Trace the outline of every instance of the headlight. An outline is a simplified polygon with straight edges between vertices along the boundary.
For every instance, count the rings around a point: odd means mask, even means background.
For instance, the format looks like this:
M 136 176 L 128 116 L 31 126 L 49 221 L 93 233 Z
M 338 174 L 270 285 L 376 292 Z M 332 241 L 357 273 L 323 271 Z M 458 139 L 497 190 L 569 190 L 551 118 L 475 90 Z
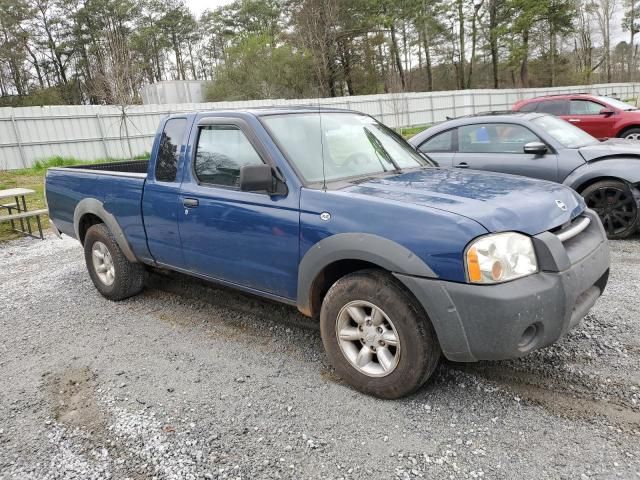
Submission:
M 488 284 L 504 282 L 526 276 L 538 272 L 537 260 L 531 239 L 527 236 L 513 232 L 506 232 L 482 237 L 471 243 L 466 252 L 465 258 L 468 279 L 472 283 Z

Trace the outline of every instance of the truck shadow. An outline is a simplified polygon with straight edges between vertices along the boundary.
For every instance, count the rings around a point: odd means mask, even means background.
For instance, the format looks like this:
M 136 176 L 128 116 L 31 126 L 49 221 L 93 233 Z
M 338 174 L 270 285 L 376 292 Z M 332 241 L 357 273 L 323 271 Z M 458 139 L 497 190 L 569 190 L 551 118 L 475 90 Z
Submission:
M 633 404 L 624 393 L 630 385 L 616 383 L 608 378 L 605 388 L 603 379 L 572 372 L 571 368 L 563 368 L 563 360 L 547 354 L 533 355 L 528 357 L 507 361 L 466 364 L 447 361 L 443 358 L 435 378 L 409 398 L 427 401 L 436 389 L 443 387 L 455 389 L 460 374 L 470 376 L 474 381 L 491 385 L 491 389 L 543 407 L 554 415 L 587 420 L 601 418 L 626 430 L 638 430 L 640 426 L 640 406 Z M 206 318 L 214 318 L 216 333 L 242 341 L 251 335 L 253 344 L 266 346 L 283 339 L 278 332 L 284 329 L 291 331 L 293 337 L 306 337 L 304 349 L 298 342 L 289 341 L 284 346 L 289 354 L 304 361 L 318 362 L 317 358 L 309 357 L 309 342 L 319 353 L 322 349 L 318 321 L 304 316 L 294 307 L 247 294 L 192 277 L 173 272 L 155 272 L 150 275 L 146 295 L 155 295 L 158 291 L 173 294 L 196 308 Z M 321 359 L 320 375 L 326 381 L 349 387 L 337 377 L 326 361 Z M 192 319 L 179 306 L 171 322 L 187 324 L 197 323 L 198 319 Z M 265 321 L 271 328 L 264 329 Z

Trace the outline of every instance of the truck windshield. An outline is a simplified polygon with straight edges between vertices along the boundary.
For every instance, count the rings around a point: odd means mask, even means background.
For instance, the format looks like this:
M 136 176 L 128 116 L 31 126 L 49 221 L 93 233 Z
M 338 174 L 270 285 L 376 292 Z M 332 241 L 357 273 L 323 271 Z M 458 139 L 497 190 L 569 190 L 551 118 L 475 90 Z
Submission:
M 598 140 L 579 128 L 557 117 L 549 115 L 543 115 L 532 120 L 532 122 L 540 127 L 566 148 L 578 148 L 590 145 L 594 145 L 600 143 Z
M 262 120 L 289 159 L 308 183 L 315 183 L 323 181 L 334 181 L 348 178 L 373 175 L 391 171 L 428 166 L 429 162 L 419 154 L 395 132 L 368 116 L 351 113 L 331 113 L 310 112 L 301 113 L 263 116 Z

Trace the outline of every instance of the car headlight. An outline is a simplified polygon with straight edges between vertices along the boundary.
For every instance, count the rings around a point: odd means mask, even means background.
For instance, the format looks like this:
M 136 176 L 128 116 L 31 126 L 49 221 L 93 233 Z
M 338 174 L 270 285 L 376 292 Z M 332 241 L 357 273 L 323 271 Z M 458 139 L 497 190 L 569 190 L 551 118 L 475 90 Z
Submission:
M 471 243 L 467 249 L 465 257 L 467 276 L 471 283 L 490 284 L 505 282 L 526 276 L 538 272 L 536 255 L 530 237 L 514 232 L 506 232 L 482 237 Z

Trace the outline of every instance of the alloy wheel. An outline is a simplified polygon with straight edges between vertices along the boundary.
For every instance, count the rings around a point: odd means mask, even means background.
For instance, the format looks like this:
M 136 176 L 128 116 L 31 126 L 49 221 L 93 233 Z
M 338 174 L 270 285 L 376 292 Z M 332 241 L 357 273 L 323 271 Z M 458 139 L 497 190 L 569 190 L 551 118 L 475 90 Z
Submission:
M 606 230 L 608 235 L 615 235 L 626 231 L 636 222 L 637 214 L 637 207 L 636 202 L 632 194 L 621 187 L 603 186 L 589 194 L 585 199 L 588 207 L 596 211 L 600 217 Z
M 111 255 L 105 244 L 97 240 L 92 247 L 92 255 L 93 265 L 96 273 L 101 282 L 106 285 L 109 286 L 113 284 L 115 279 L 115 269 Z
M 400 338 L 393 324 L 384 311 L 372 303 L 360 300 L 347 303 L 340 311 L 336 320 L 336 334 L 341 351 L 350 364 L 361 373 L 371 377 L 383 377 L 393 372 L 397 366 L 400 356 Z

